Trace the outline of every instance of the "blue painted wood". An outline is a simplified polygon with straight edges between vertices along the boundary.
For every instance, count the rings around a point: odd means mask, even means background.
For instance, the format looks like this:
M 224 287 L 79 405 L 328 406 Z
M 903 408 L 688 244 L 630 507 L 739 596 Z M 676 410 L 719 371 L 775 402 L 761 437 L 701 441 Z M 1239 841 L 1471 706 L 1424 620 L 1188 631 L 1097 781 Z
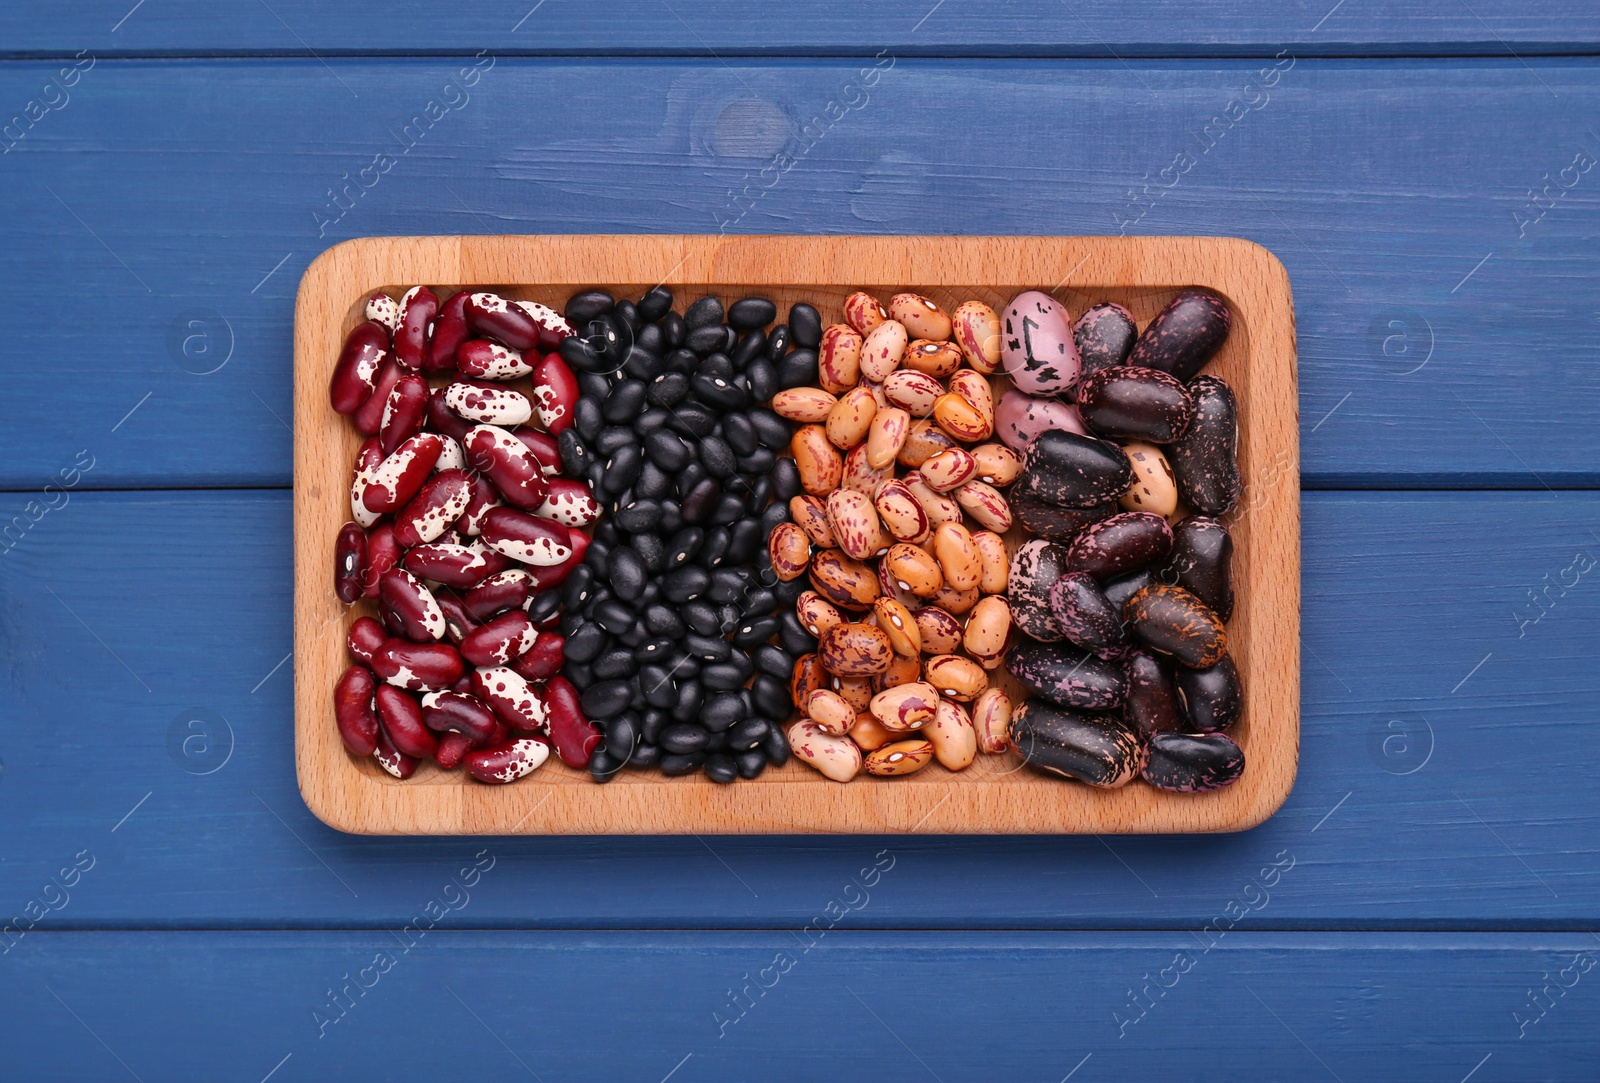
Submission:
M 470 88 L 446 90 L 464 63 L 434 60 L 98 62 L 0 158 L 10 213 L 0 223 L 0 283 L 19 314 L 0 353 L 14 410 L 0 488 L 39 488 L 85 450 L 97 463 L 82 484 L 94 486 L 283 485 L 290 481 L 289 374 L 293 291 L 300 271 L 328 243 L 361 234 L 610 231 L 1184 233 L 1240 234 L 1270 246 L 1288 264 L 1298 300 L 1303 464 L 1309 486 L 1567 486 L 1600 484 L 1600 435 L 1591 406 L 1600 392 L 1591 286 L 1600 272 L 1600 172 L 1563 168 L 1599 152 L 1600 81 L 1594 61 L 1297 61 L 1266 88 L 1262 62 L 898 62 L 869 89 L 858 87 L 862 61 L 500 61 Z M 41 99 L 54 64 L 0 64 L 0 118 Z M 770 190 L 756 187 L 762 167 L 830 106 L 840 117 Z M 407 154 L 398 133 L 432 102 L 442 115 Z M 145 4 L 118 33 L 167 18 L 161 4 Z M 363 190 L 359 172 L 385 153 L 394 161 Z M 1426 26 L 1447 18 L 1432 4 L 1414 9 Z
M 812 943 L 794 933 L 469 933 L 450 926 L 478 904 L 473 896 L 431 932 L 34 934 L 0 964 L 0 1065 L 12 1079 L 271 1080 L 383 1079 L 964 1080 L 1407 1080 L 1592 1080 L 1600 1071 L 1600 975 L 1594 934 L 1227 934 L 1209 950 L 1199 934 L 832 933 Z
M 753 53 L 813 54 L 872 53 L 885 47 L 901 54 L 1112 56 L 1271 53 L 1287 48 L 1300 55 L 1409 53 L 1506 55 L 1595 49 L 1600 40 L 1600 21 L 1593 6 L 1571 0 L 1476 0 L 1471 6 L 1446 0 L 1411 0 L 1374 7 L 1324 0 L 1193 2 L 1162 0 L 1131 6 L 1096 0 L 1066 6 L 974 0 L 894 0 L 852 7 L 814 2 L 786 4 L 775 19 L 730 0 L 663 3 L 646 0 L 591 6 L 571 0 L 521 0 L 451 9 L 447 18 L 428 3 L 352 3 L 330 6 L 307 0 L 276 0 L 272 5 L 236 4 L 224 9 L 190 0 L 143 5 L 133 0 L 88 0 L 65 10 L 46 5 L 13 6 L 0 17 L 0 39 L 8 55 L 71 54 L 86 47 L 101 55 L 292 54 L 474 52 L 485 47 L 506 53 L 672 53 L 699 57 Z
M 1600 615 L 1600 493 L 1349 494 L 1312 493 L 1304 500 L 1303 737 L 1299 780 L 1283 811 L 1259 829 L 1239 836 L 1152 838 L 923 838 L 746 837 L 494 840 L 501 865 L 458 922 L 479 927 L 796 927 L 811 921 L 887 845 L 898 862 L 852 926 L 944 928 L 1194 928 L 1245 896 L 1272 860 L 1293 861 L 1248 928 L 1594 928 L 1600 891 L 1596 649 Z M 0 729 L 0 822 L 13 824 L 0 866 L 0 916 L 19 915 L 65 861 L 86 848 L 99 862 L 45 928 L 399 926 L 483 843 L 477 840 L 345 837 L 315 822 L 298 798 L 292 762 L 289 499 L 282 493 L 80 494 L 45 516 L 0 561 L 0 652 L 9 724 Z M 16 513 L 15 496 L 0 499 L 0 522 Z

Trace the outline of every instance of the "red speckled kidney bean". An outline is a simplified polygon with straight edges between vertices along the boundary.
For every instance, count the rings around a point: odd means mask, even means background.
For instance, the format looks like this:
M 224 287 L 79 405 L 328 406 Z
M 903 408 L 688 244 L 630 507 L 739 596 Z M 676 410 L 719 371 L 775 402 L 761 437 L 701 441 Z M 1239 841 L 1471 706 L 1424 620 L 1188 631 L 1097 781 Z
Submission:
M 469 293 L 465 309 L 468 325 L 475 334 L 496 340 L 515 350 L 526 351 L 538 346 L 540 326 L 529 313 L 500 296 L 490 292 Z
M 438 740 L 438 745 L 434 758 L 436 764 L 443 769 L 451 771 L 461 764 L 472 745 L 471 738 L 451 730 L 441 735 Z
M 433 758 L 437 747 L 437 739 L 424 723 L 420 706 L 412 695 L 395 687 L 386 684 L 378 687 L 375 696 L 378 716 L 382 728 L 396 749 L 405 755 L 418 758 Z
M 358 451 L 353 469 L 351 488 L 351 516 L 361 527 L 371 527 L 381 517 L 381 513 L 369 510 L 363 501 L 363 497 L 372 480 L 376 470 L 386 457 L 382 449 L 380 438 L 373 436 L 364 441 Z
M 431 642 L 443 638 L 445 631 L 444 617 L 431 591 L 414 575 L 402 568 L 394 568 L 383 574 L 380 586 L 380 603 L 386 611 L 386 617 L 392 616 L 405 638 L 421 643 Z
M 464 443 L 466 435 L 474 426 L 458 416 L 449 408 L 444 398 L 445 388 L 441 387 L 434 390 L 430 397 L 426 413 L 426 423 L 428 428 L 457 441 Z
M 383 324 L 368 319 L 351 330 L 346 339 L 330 380 L 329 392 L 331 405 L 337 413 L 347 415 L 355 413 L 374 394 L 378 375 L 389 355 L 390 337 L 388 329 Z
M 565 527 L 567 535 L 567 542 L 572 554 L 567 560 L 558 565 L 541 567 L 528 567 L 532 589 L 536 593 L 550 589 L 564 582 L 570 573 L 583 562 L 590 540 L 578 527 Z
M 337 726 L 346 747 L 353 754 L 359 756 L 372 755 L 376 749 L 379 730 L 377 717 L 374 711 L 375 682 L 372 671 L 361 665 L 351 665 L 337 682 L 334 692 L 334 707 Z
M 457 349 L 470 335 L 465 315 L 465 308 L 469 295 L 466 291 L 460 291 L 442 303 L 435 318 L 422 364 L 422 372 L 427 375 L 439 375 L 453 371 L 456 366 L 455 355 Z
M 546 705 L 537 691 L 520 675 L 507 666 L 477 668 L 471 675 L 474 694 L 488 704 L 495 714 L 511 728 L 526 731 L 543 731 L 547 729 L 548 717 Z
M 403 555 L 403 549 L 396 539 L 392 523 L 379 523 L 368 533 L 365 565 L 363 598 L 378 599 L 382 576 L 391 569 L 398 566 Z
M 551 434 L 558 435 L 573 425 L 573 410 L 579 397 L 579 386 L 575 376 L 558 353 L 548 353 L 536 364 L 531 375 L 533 401 L 541 425 Z
M 380 436 L 384 454 L 389 455 L 407 439 L 421 431 L 430 394 L 429 386 L 422 377 L 414 374 L 406 374 L 399 379 L 389 393 L 380 423 Z
M 400 324 L 394 335 L 394 353 L 397 360 L 406 370 L 414 372 L 420 369 L 426 349 L 429 329 L 439 309 L 439 302 L 436 294 L 427 286 L 416 286 L 407 291 L 400 300 Z
M 469 432 L 463 444 L 470 466 L 486 474 L 507 503 L 529 511 L 538 508 L 548 494 L 548 483 L 540 463 L 528 446 L 508 431 L 495 426 L 479 425 Z
M 353 424 L 365 436 L 377 435 L 381 426 L 382 416 L 390 393 L 405 371 L 391 353 L 384 360 L 379 370 L 372 393 L 360 407 L 351 415 Z
M 537 346 L 541 352 L 548 353 L 556 350 L 564 338 L 575 334 L 574 328 L 555 310 L 543 304 L 527 301 L 514 301 L 512 303 L 530 316 L 541 327 Z
M 538 631 L 533 646 L 509 664 L 511 668 L 529 681 L 547 680 L 559 672 L 565 661 L 564 649 L 565 639 L 560 634 L 550 631 Z M 548 707 L 549 692 L 546 688 L 546 698 Z
M 380 623 L 370 616 L 361 616 L 351 626 L 347 635 L 347 649 L 351 656 L 369 666 L 375 653 L 389 638 Z
M 549 746 L 544 741 L 534 738 L 519 738 L 493 747 L 468 753 L 464 761 L 465 770 L 474 778 L 482 782 L 494 784 L 510 783 L 527 775 L 540 766 L 549 756 Z
M 479 535 L 483 519 L 490 509 L 500 505 L 499 493 L 488 479 L 481 474 L 475 472 L 470 475 L 471 488 L 467 506 L 454 527 L 462 534 L 471 537 Z
M 511 434 L 524 444 L 540 465 L 542 474 L 547 478 L 553 477 L 561 473 L 562 461 L 557 441 L 553 436 L 526 426 L 511 429 Z
M 497 718 L 487 705 L 477 697 L 452 691 L 435 691 L 423 696 L 421 711 L 423 720 L 428 728 L 438 732 L 455 731 L 465 734 L 476 743 L 493 735 L 496 731 Z
M 580 481 L 561 478 L 550 478 L 547 499 L 535 510 L 537 514 L 568 526 L 583 527 L 595 522 L 600 517 L 601 507 L 588 485 Z
M 343 603 L 350 604 L 359 599 L 363 593 L 367 542 L 366 533 L 358 523 L 349 522 L 342 527 L 337 535 L 335 547 L 334 577 L 336 594 Z
M 601 734 L 598 728 L 585 717 L 581 709 L 580 696 L 576 688 L 565 677 L 555 676 L 544 686 L 548 711 L 550 739 L 562 761 L 575 768 L 586 767 L 595 748 L 600 742 Z
M 520 392 L 500 384 L 461 378 L 445 387 L 445 404 L 457 415 L 473 422 L 503 426 L 516 426 L 528 421 L 533 416 L 533 406 L 527 397 Z
M 536 567 L 553 567 L 563 564 L 573 556 L 568 529 L 554 521 L 505 507 L 490 509 L 484 521 L 481 536 L 491 548 L 522 563 Z
M 476 666 L 502 666 L 519 657 L 533 647 L 538 633 L 527 613 L 517 608 L 495 618 L 472 632 L 460 644 L 461 653 L 466 660 Z
M 456 589 L 469 590 L 477 586 L 486 578 L 510 567 L 510 560 L 479 542 L 468 545 L 440 542 L 415 546 L 407 552 L 405 558 L 405 568 L 422 579 L 434 581 Z
M 362 502 L 369 511 L 387 513 L 397 510 L 413 497 L 422 486 L 435 466 L 444 447 L 443 439 L 435 433 L 421 433 L 405 441 L 376 468 L 362 495 Z
M 413 757 L 408 756 L 398 750 L 385 732 L 380 728 L 374 757 L 385 772 L 402 781 L 411 777 L 421 762 Z
M 463 600 L 450 592 L 438 592 L 435 596 L 445 620 L 445 637 L 452 643 L 458 646 L 465 637 L 478 627 L 478 623 L 466 609 Z
M 369 297 L 365 306 L 365 319 L 381 323 L 391 334 L 399 327 L 399 307 L 397 302 L 385 292 L 377 291 Z
M 492 380 L 511 380 L 530 374 L 533 366 L 525 360 L 520 352 L 485 339 L 470 339 L 460 345 L 456 352 L 457 367 L 463 375 L 474 378 Z
M 516 567 L 490 576 L 468 592 L 463 600 L 466 611 L 478 622 L 488 621 L 508 610 L 522 608 L 534 594 L 533 578 L 528 571 Z
M 431 691 L 449 689 L 464 673 L 464 664 L 455 646 L 441 643 L 412 643 L 392 637 L 374 653 L 372 665 L 375 673 L 387 683 L 413 691 Z
M 458 520 L 466 508 L 471 494 L 471 484 L 468 474 L 462 469 L 445 469 L 426 482 L 410 502 L 395 515 L 395 538 L 405 547 L 436 541 Z

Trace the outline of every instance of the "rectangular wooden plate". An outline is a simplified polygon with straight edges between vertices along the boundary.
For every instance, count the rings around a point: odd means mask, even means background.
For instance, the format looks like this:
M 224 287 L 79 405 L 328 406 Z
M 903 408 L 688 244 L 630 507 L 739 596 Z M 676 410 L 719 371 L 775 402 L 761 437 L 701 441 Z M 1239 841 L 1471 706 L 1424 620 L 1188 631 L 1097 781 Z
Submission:
M 1169 833 L 1243 830 L 1262 822 L 1280 806 L 1294 784 L 1299 740 L 1299 490 L 1296 361 L 1292 300 L 1285 268 L 1267 250 L 1242 239 L 1210 238 L 576 235 L 357 239 L 337 245 L 312 262 L 298 291 L 295 344 L 295 650 L 297 771 L 302 795 L 316 816 L 342 831 L 372 834 L 994 833 Z M 453 290 L 475 285 L 560 308 L 574 291 L 598 286 L 628 298 L 665 283 L 682 306 L 701 294 L 769 296 L 783 312 L 798 299 L 819 306 L 826 322 L 839 322 L 845 295 L 862 288 L 884 299 L 905 289 L 928 295 L 949 310 L 971 298 L 1000 309 L 1019 291 L 1044 288 L 1075 314 L 1102 300 L 1125 304 L 1143 326 L 1182 286 L 1205 285 L 1227 297 L 1235 317 L 1233 333 L 1208 370 L 1231 383 L 1240 405 L 1239 461 L 1246 484 L 1240 507 L 1230 514 L 1238 603 L 1228 631 L 1247 697 L 1243 718 L 1233 732 L 1247 756 L 1247 770 L 1235 785 L 1206 795 L 1166 794 L 1139 782 L 1110 792 L 1026 770 L 1015 755 L 984 756 L 959 774 L 935 765 L 904 779 L 861 778 L 841 786 L 796 763 L 732 785 L 625 770 L 604 786 L 554 760 L 512 786 L 488 786 L 426 764 L 406 783 L 345 752 L 333 723 L 332 688 L 347 663 L 343 634 L 353 616 L 331 590 L 335 533 L 349 517 L 349 475 L 360 436 L 328 403 L 327 384 L 346 332 L 361 319 L 361 301 L 379 287 L 395 294 L 417 282 Z

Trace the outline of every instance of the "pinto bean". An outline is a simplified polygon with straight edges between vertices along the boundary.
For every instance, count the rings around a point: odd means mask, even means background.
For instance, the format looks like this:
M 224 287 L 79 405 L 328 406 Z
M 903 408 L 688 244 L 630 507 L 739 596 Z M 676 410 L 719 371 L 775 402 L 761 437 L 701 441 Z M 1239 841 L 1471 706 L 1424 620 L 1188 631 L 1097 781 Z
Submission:
M 828 520 L 825 501 L 816 495 L 804 494 L 793 497 L 789 503 L 791 521 L 802 529 L 819 548 L 838 548 L 838 543 L 833 534 L 831 525 Z
M 887 729 L 869 712 L 864 711 L 857 714 L 856 719 L 849 732 L 850 739 L 865 751 L 871 751 L 895 740 L 899 735 Z
M 883 673 L 872 676 L 872 686 L 874 694 L 902 685 L 919 681 L 922 676 L 921 656 L 909 656 L 897 653 L 891 660 L 889 667 Z
M 977 734 L 972 719 L 961 705 L 942 697 L 938 704 L 935 720 L 921 731 L 933 747 L 934 755 L 942 765 L 951 771 L 958 771 L 970 766 L 977 754 Z
M 963 518 L 961 506 L 952 498 L 936 492 L 926 484 L 919 472 L 913 471 L 900 480 L 922 507 L 930 527 L 947 522 L 961 522 Z
M 906 543 L 897 543 L 891 547 L 882 560 L 900 588 L 923 598 L 931 597 L 943 584 L 943 574 L 937 561 L 924 550 Z
M 942 429 L 957 440 L 971 443 L 988 439 L 994 432 L 994 419 L 992 410 L 986 415 L 963 395 L 951 392 L 940 397 L 935 404 L 933 418 Z
M 814 637 L 819 639 L 833 628 L 845 622 L 837 608 L 815 591 L 804 591 L 796 601 L 796 614 L 802 626 Z
M 1004 487 L 1015 481 L 1021 475 L 1022 459 L 1018 453 L 1000 443 L 987 443 L 970 450 L 976 464 L 976 479 L 996 487 Z
M 910 414 L 906 411 L 896 407 L 885 407 L 876 412 L 869 427 L 867 435 L 867 465 L 879 470 L 892 467 L 905 441 L 910 425 Z
M 865 440 L 877 411 L 877 404 L 871 389 L 858 386 L 845 393 L 831 409 L 825 424 L 825 431 L 830 441 L 841 450 L 850 450 Z
M 903 604 L 893 598 L 881 597 L 874 603 L 874 618 L 879 628 L 887 635 L 896 654 L 913 658 L 919 656 L 922 648 L 921 635 L 912 612 Z
M 1009 730 L 1012 713 L 1012 701 L 1004 690 L 992 686 L 983 692 L 973 704 L 972 717 L 980 750 L 989 755 L 1005 751 L 1009 743 Z
M 1009 505 L 1004 495 L 992 486 L 978 480 L 969 480 L 953 491 L 957 503 L 985 528 L 1000 533 L 1009 530 L 1013 521 Z
M 996 311 L 981 301 L 966 301 L 958 306 L 952 315 L 952 333 L 967 364 L 980 373 L 991 374 L 1000 367 L 1002 353 L 1000 320 Z
M 858 611 L 870 608 L 881 592 L 876 574 L 870 568 L 850 559 L 839 550 L 823 550 L 813 555 L 810 567 L 810 581 L 814 589 L 827 600 L 844 609 Z
M 963 448 L 951 448 L 930 457 L 917 469 L 925 484 L 936 492 L 944 493 L 955 489 L 973 478 L 977 471 L 977 462 L 973 455 Z
M 945 583 L 954 590 L 965 591 L 978 587 L 982 577 L 982 559 L 971 534 L 966 527 L 958 523 L 942 523 L 933 531 L 932 540 L 934 554 L 940 566 Z
M 927 739 L 898 741 L 882 746 L 864 757 L 864 765 L 867 773 L 882 777 L 890 777 L 908 775 L 924 768 L 933 758 L 933 746 Z
M 886 669 L 894 653 L 888 636 L 876 626 L 863 623 L 843 623 L 831 629 L 820 639 L 818 652 L 824 669 L 836 676 L 870 676 Z
M 971 611 L 963 635 L 963 649 L 985 669 L 993 670 L 1001 664 L 1010 634 L 1011 617 L 1009 604 L 1003 596 L 991 595 L 980 600 Z
M 919 544 L 930 536 L 928 517 L 921 504 L 902 481 L 894 480 L 886 483 L 879 489 L 874 500 L 874 505 L 886 529 L 896 540 L 915 544 Z
M 993 531 L 986 530 L 973 533 L 973 542 L 978 549 L 982 563 L 982 569 L 979 587 L 984 594 L 1000 594 L 1006 590 L 1010 567 L 1010 560 L 1003 538 Z
M 858 291 L 848 296 L 843 303 L 843 310 L 849 326 L 863 336 L 869 333 L 878 325 L 890 318 L 886 308 L 875 298 L 863 291 Z
M 768 554 L 775 575 L 782 581 L 787 582 L 797 579 L 807 571 L 811 558 L 811 547 L 806 534 L 800 527 L 790 522 L 778 523 L 768 537 Z
M 899 732 L 919 729 L 934 720 L 940 698 L 938 692 L 932 685 L 921 682 L 912 682 L 885 690 L 874 696 L 869 706 L 870 713 L 888 730 Z
M 840 486 L 843 474 L 843 463 L 838 451 L 830 441 L 823 426 L 810 423 L 797 430 L 791 440 L 791 451 L 805 491 L 814 495 L 825 496 Z
M 909 343 L 901 363 L 907 368 L 935 378 L 948 377 L 960 368 L 962 357 L 959 347 L 951 343 L 919 339 Z
M 827 735 L 840 736 L 848 732 L 856 718 L 856 712 L 844 698 L 830 689 L 818 689 L 810 694 L 802 705 L 806 717 Z
M 822 686 L 826 675 L 822 669 L 819 657 L 816 653 L 807 653 L 797 658 L 792 670 L 790 684 L 791 703 L 804 703 L 809 694 Z
M 771 409 L 781 417 L 801 423 L 818 423 L 826 421 L 838 401 L 834 395 L 817 388 L 793 388 L 778 391 L 771 400 Z
M 860 359 L 863 341 L 861 334 L 846 325 L 832 325 L 824 331 L 818 357 L 818 381 L 825 392 L 838 395 L 856 386 L 860 378 Z
M 902 293 L 892 296 L 887 308 L 890 319 L 901 322 L 914 337 L 943 342 L 952 336 L 952 319 L 942 308 L 929 298 L 913 293 Z
M 930 419 L 922 419 L 912 423 L 908 430 L 906 439 L 897 455 L 897 463 L 916 470 L 931 457 L 941 452 L 957 447 L 956 442 Z
M 945 389 L 932 375 L 909 369 L 900 369 L 888 376 L 882 383 L 882 390 L 889 403 L 906 411 L 914 418 L 929 418 L 939 396 L 945 393 Z
M 925 680 L 942 694 L 959 702 L 971 702 L 988 687 L 988 677 L 983 668 L 970 659 L 953 654 L 936 656 L 928 659 L 924 667 Z
M 861 770 L 862 758 L 860 748 L 847 737 L 831 735 L 812 722 L 801 721 L 794 724 L 786 731 L 789 745 L 796 758 L 835 782 L 848 782 Z

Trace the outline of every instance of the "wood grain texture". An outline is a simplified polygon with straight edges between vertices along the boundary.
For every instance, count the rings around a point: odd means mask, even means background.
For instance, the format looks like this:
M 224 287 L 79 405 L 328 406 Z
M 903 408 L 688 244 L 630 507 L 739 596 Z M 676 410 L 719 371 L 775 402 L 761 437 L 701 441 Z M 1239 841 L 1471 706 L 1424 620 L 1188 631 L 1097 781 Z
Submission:
M 100 62 L 0 160 L 12 213 L 0 220 L 0 283 L 26 312 L 1 348 L 14 401 L 41 406 L 14 412 L 0 488 L 36 489 L 87 447 L 99 462 L 84 484 L 99 486 L 288 485 L 291 475 L 289 364 L 293 285 L 315 252 L 346 236 L 419 233 L 718 232 L 867 233 L 1106 234 L 1153 199 L 1130 233 L 1240 235 L 1272 248 L 1295 281 L 1301 367 L 1302 472 L 1308 486 L 1582 486 L 1600 482 L 1600 434 L 1589 405 L 1600 397 L 1599 339 L 1586 287 L 1600 277 L 1600 171 L 1590 171 L 1519 237 L 1528 190 L 1573 161 L 1600 106 L 1594 61 L 1299 61 L 1203 155 L 1204 127 L 1244 94 L 1263 62 L 897 62 L 855 107 L 842 96 L 863 62 L 500 61 L 406 154 L 397 138 L 463 65 L 451 60 Z M 0 64 L 0 116 L 38 96 L 54 64 Z M 846 112 L 768 189 L 759 174 L 778 150 L 800 151 L 802 125 L 833 103 Z M 382 152 L 397 158 L 374 188 L 361 188 L 360 171 Z M 1168 190 L 1158 174 L 1187 149 L 1198 161 Z M 208 376 L 207 340 L 227 364 Z M 329 198 L 346 175 L 362 194 Z M 164 5 L 146 3 L 117 37 Z M 320 237 L 316 215 L 339 218 Z
M 480 927 L 797 927 L 808 922 L 863 860 L 891 841 L 902 862 L 859 922 L 886 928 L 1194 928 L 1210 920 L 1262 864 L 1287 847 L 1301 860 L 1254 922 L 1287 928 L 1594 928 L 1600 888 L 1600 748 L 1593 739 L 1600 598 L 1594 569 L 1565 589 L 1577 553 L 1600 559 L 1600 494 L 1309 494 L 1303 499 L 1302 760 L 1294 792 L 1278 815 L 1247 834 L 1179 837 L 965 837 L 831 838 L 826 836 L 506 838 L 493 843 L 507 865 L 478 889 L 463 922 Z M 88 846 L 102 861 L 47 927 L 399 927 L 437 890 L 436 881 L 484 844 L 474 839 L 355 838 L 322 826 L 297 797 L 293 743 L 291 508 L 288 493 L 76 494 L 0 559 L 0 675 L 13 724 L 0 729 L 0 820 L 14 825 L 0 869 L 0 914 L 16 915 L 71 855 Z M 21 497 L 0 497 L 5 517 L 20 513 Z
M 301 794 L 319 819 L 342 830 L 366 834 L 550 834 L 939 833 L 1146 833 L 1244 830 L 1277 810 L 1293 785 L 1299 733 L 1299 528 L 1293 315 L 1288 276 L 1273 255 L 1248 242 L 1225 238 L 573 237 L 366 238 L 338 244 L 313 262 L 301 282 L 296 311 L 295 389 L 296 751 Z M 1243 716 L 1231 733 L 1244 750 L 1248 765 L 1239 783 L 1205 795 L 1167 794 L 1139 782 L 1111 792 L 1070 784 L 1023 769 L 1018 756 L 984 757 L 960 773 L 933 766 L 905 779 L 832 783 L 797 761 L 731 787 L 698 775 L 670 780 L 655 771 L 623 772 L 606 786 L 554 762 L 510 786 L 486 786 L 425 764 L 405 783 L 345 751 L 333 723 L 332 688 L 349 663 L 344 634 L 353 617 L 332 591 L 329 568 L 335 535 L 349 516 L 349 476 L 361 436 L 328 402 L 327 385 L 347 332 L 361 320 L 365 298 L 376 288 L 490 286 L 561 310 L 571 294 L 593 286 L 634 298 L 663 281 L 676 291 L 678 311 L 702 293 L 768 295 L 783 311 L 800 298 L 818 306 L 826 323 L 843 322 L 842 299 L 858 287 L 885 297 L 910 289 L 926 294 L 950 311 L 972 297 L 999 308 L 1023 289 L 1053 288 L 1072 312 L 1114 299 L 1146 323 L 1180 287 L 1206 285 L 1229 299 L 1235 329 L 1208 369 L 1234 387 L 1240 406 L 1239 465 L 1246 479 L 1271 474 L 1229 518 L 1239 603 L 1227 635 L 1246 694 Z
M 0 16 L 0 39 L 7 55 L 70 54 L 87 47 L 98 55 L 215 55 L 219 54 L 472 53 L 485 48 L 501 54 L 676 54 L 700 58 L 753 53 L 860 55 L 887 49 L 899 55 L 1060 56 L 1108 57 L 1293 53 L 1297 55 L 1478 54 L 1497 57 L 1600 49 L 1600 23 L 1593 6 L 1572 0 L 1475 0 L 1470 6 L 1446 0 L 1414 0 L 1356 9 L 1328 0 L 1193 2 L 1158 0 L 1132 7 L 1102 0 L 1063 6 L 974 0 L 894 0 L 852 7 L 810 1 L 783 5 L 781 17 L 768 19 L 731 0 L 625 1 L 595 7 L 569 0 L 493 3 L 453 11 L 447 20 L 430 4 L 357 2 L 331 6 L 308 0 L 277 0 L 271 5 L 234 4 L 225 11 L 191 0 L 134 7 L 135 0 L 85 0 L 66 13 L 51 6 L 14 5 Z
M 1474 1083 L 1592 1080 L 1600 1069 L 1597 943 L 1592 934 L 1226 934 L 1209 944 L 1199 933 L 1024 934 L 694 933 L 537 934 L 457 932 L 449 924 L 475 905 L 467 888 L 432 932 L 33 934 L 0 966 L 0 1068 L 8 1078 L 36 1081 L 137 1078 L 182 1081 L 364 1079 L 536 1079 L 733 1080 L 899 1079 L 940 1081 L 1162 1079 L 1225 1083 L 1243 1079 L 1403 1082 L 1472 1079 Z M 974 1017 L 1014 1021 L 1006 1026 L 938 1030 L 937 1021 Z M 1530 1006 L 1529 991 L 1548 985 L 1542 1008 Z M 610 1020 L 627 1020 L 620 1036 L 604 1032 Z

